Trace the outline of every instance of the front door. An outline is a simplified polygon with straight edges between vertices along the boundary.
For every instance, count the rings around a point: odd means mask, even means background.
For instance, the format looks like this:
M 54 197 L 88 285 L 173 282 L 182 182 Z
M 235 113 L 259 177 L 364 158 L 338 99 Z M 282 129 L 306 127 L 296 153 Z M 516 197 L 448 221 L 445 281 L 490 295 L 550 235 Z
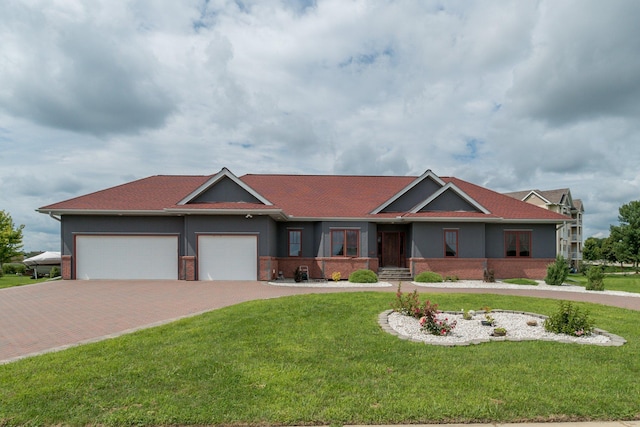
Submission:
M 380 250 L 381 258 L 381 267 L 404 267 L 405 262 L 404 251 L 404 232 L 381 232 L 379 237 L 381 244 Z

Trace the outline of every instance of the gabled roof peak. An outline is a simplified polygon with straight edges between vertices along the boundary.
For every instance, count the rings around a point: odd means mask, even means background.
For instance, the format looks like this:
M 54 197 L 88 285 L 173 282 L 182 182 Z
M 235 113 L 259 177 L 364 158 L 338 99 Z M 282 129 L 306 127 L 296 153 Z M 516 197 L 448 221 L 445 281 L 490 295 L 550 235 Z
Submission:
M 223 167 L 219 172 L 211 177 L 204 183 L 176 204 L 179 205 L 186 205 L 213 187 L 219 182 L 225 178 L 229 179 L 259 201 L 265 205 L 271 206 L 272 203 L 253 189 L 247 184 L 241 180 L 225 167 Z
M 430 179 L 442 188 L 447 184 L 428 168 L 422 175 L 418 177 L 396 194 L 372 211 L 371 214 L 377 214 L 381 212 L 413 188 L 426 179 Z

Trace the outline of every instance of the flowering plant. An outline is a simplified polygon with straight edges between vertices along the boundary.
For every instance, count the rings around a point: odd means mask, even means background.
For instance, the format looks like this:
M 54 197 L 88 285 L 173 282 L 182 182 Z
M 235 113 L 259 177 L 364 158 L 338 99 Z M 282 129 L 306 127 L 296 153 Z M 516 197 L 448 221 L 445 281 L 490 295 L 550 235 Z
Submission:
M 422 330 L 434 335 L 444 336 L 448 335 L 452 332 L 455 327 L 457 323 L 454 319 L 451 323 L 447 317 L 443 319 L 436 317 L 432 317 L 423 316 L 419 320 Z
M 341 280 L 341 273 L 338 271 L 334 271 L 331 276 L 333 281 L 337 281 L 336 282 Z

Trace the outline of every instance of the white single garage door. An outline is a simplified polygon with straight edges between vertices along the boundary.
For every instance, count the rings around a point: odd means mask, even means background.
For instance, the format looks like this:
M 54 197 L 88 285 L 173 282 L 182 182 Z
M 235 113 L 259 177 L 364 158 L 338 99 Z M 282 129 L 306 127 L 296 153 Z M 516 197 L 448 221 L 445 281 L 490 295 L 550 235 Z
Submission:
M 198 240 L 198 280 L 257 280 L 257 236 L 253 235 L 199 235 Z
M 80 235 L 75 238 L 76 270 L 76 279 L 178 279 L 178 236 L 164 236 Z

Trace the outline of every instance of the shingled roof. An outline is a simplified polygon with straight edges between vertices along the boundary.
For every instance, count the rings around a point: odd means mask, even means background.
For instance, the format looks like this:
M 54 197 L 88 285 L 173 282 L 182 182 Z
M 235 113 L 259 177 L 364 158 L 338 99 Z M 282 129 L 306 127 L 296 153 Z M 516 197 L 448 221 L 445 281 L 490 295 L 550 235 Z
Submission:
M 379 207 L 420 178 L 413 176 L 297 175 L 265 174 L 250 174 L 237 178 L 224 168 L 219 174 L 204 176 L 173 176 L 161 175 L 149 177 L 39 208 L 39 212 L 61 215 L 70 214 L 86 214 L 153 215 L 259 213 L 268 214 L 280 220 L 362 219 L 367 220 L 404 218 L 417 221 L 434 220 L 508 221 L 525 220 L 529 222 L 564 222 L 567 217 L 476 185 L 454 177 L 440 177 L 439 179 L 470 200 L 474 205 L 483 208 L 476 211 L 419 211 L 372 213 Z M 230 200 L 215 202 L 191 202 L 190 196 L 205 190 L 210 181 L 212 186 L 221 175 L 231 178 L 245 190 L 272 204 Z

